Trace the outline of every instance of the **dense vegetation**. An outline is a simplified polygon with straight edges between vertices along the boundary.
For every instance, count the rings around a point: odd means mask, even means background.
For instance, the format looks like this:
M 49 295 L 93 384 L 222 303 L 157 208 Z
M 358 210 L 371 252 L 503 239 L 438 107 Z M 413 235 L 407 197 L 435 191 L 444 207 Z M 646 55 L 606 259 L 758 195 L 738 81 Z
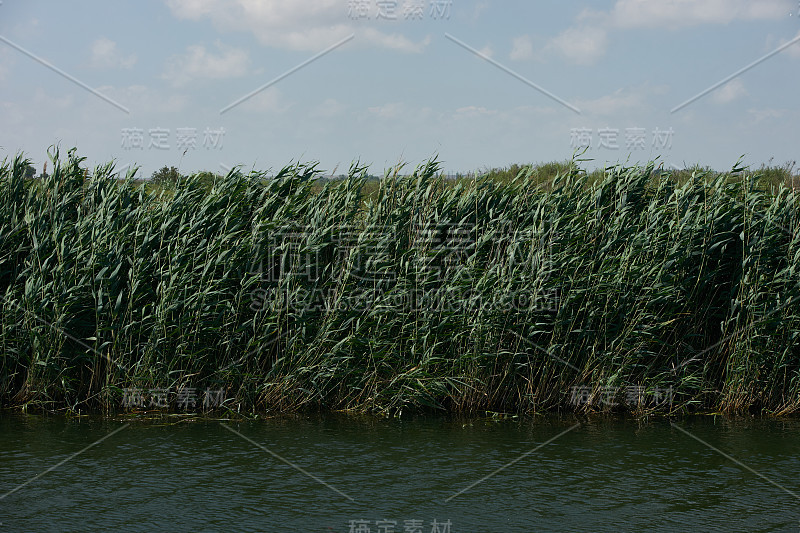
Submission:
M 472 179 L 443 180 L 434 160 L 403 176 L 398 167 L 368 191 L 366 169 L 353 165 L 346 179 L 320 182 L 314 166 L 294 164 L 268 179 L 258 172 L 182 177 L 149 189 L 129 176 L 121 181 L 110 164 L 89 172 L 72 150 L 64 160 L 54 154 L 51 174 L 29 180 L 28 162 L 21 155 L 0 165 L 0 402 L 7 406 L 33 405 L 48 408 L 120 408 L 125 390 L 225 390 L 223 408 L 272 411 L 311 408 L 393 412 L 437 407 L 456 412 L 528 412 L 553 409 L 697 410 L 795 412 L 800 406 L 800 240 L 797 194 L 782 184 L 786 175 L 738 168 L 722 174 L 700 169 L 679 174 L 660 173 L 652 166 L 617 166 L 588 176 L 577 164 L 517 168 Z M 671 402 L 657 401 L 668 389 Z

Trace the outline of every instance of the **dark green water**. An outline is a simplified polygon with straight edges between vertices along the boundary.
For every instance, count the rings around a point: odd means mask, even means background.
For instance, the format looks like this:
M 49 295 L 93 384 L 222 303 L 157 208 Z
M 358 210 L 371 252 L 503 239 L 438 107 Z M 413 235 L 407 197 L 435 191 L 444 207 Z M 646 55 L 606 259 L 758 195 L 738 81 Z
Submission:
M 729 420 L 707 417 L 675 421 L 658 420 L 645 423 L 619 419 L 536 419 L 524 421 L 459 420 L 435 418 L 400 420 L 336 417 L 309 417 L 249 422 L 100 419 L 0 416 L 0 531 L 285 531 L 378 533 L 592 531 L 800 531 L 800 449 L 800 420 Z

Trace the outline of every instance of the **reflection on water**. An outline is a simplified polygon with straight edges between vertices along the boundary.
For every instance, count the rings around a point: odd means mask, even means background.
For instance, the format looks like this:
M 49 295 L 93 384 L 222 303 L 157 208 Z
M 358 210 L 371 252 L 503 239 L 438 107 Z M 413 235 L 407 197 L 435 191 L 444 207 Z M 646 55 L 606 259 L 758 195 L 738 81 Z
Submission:
M 393 420 L 331 416 L 286 418 L 254 422 L 105 419 L 70 419 L 34 416 L 0 416 L 0 531 L 99 530 L 285 531 L 382 533 L 540 531 L 800 531 L 800 420 L 730 420 L 708 417 L 671 422 L 589 418 L 541 418 L 505 421 L 428 418 Z

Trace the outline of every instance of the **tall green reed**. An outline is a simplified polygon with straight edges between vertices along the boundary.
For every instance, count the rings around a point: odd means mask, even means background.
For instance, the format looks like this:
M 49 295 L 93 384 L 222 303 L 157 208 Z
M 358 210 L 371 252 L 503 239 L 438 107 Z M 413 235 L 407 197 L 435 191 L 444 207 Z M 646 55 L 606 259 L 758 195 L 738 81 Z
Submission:
M 548 409 L 700 410 L 795 412 L 800 401 L 798 196 L 788 188 L 765 189 L 755 174 L 739 167 L 724 175 L 699 170 L 675 180 L 649 166 L 616 166 L 588 177 L 576 164 L 555 165 L 555 178 L 543 181 L 540 167 L 519 167 L 514 175 L 445 181 L 435 160 L 402 175 L 403 168 L 390 169 L 376 190 L 364 195 L 368 169 L 353 164 L 346 179 L 319 184 L 315 165 L 294 164 L 273 176 L 235 170 L 209 184 L 207 177 L 186 177 L 173 188 L 149 190 L 134 181 L 132 172 L 121 180 L 110 164 L 87 171 L 73 149 L 63 158 L 53 153 L 53 172 L 42 180 L 25 181 L 26 160 L 21 155 L 0 164 L 0 399 L 7 405 L 36 405 L 48 408 L 119 408 L 124 389 L 222 389 L 226 408 L 256 410 L 326 409 L 391 412 L 426 409 L 533 412 Z M 669 389 L 671 405 L 644 401 L 625 405 L 621 400 L 632 387 L 645 398 Z M 578 387 L 588 390 L 579 403 L 571 392 Z

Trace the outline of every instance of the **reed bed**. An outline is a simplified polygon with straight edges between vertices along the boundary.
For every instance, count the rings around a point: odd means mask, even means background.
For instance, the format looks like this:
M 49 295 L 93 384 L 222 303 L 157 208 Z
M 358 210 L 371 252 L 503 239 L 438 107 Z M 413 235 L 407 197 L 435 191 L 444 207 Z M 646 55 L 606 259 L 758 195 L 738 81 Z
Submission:
M 186 391 L 224 391 L 219 407 L 236 411 L 346 410 L 391 413 L 437 409 L 453 412 L 533 412 L 552 410 L 700 411 L 794 413 L 800 404 L 800 239 L 797 194 L 785 186 L 767 187 L 757 174 L 740 167 L 722 175 L 698 170 L 678 181 L 648 166 L 617 166 L 589 177 L 577 164 L 561 165 L 552 179 L 543 180 L 539 168 L 522 166 L 506 179 L 442 180 L 436 160 L 403 174 L 403 168 L 390 169 L 374 191 L 365 196 L 366 169 L 354 164 L 346 178 L 319 184 L 315 165 L 294 164 L 272 177 L 235 170 L 212 181 L 189 176 L 170 189 L 147 190 L 130 174 L 121 181 L 110 164 L 87 171 L 73 149 L 63 158 L 54 153 L 51 174 L 36 181 L 24 178 L 28 162 L 21 154 L 0 166 L 0 401 L 5 406 L 32 406 L 48 409 L 121 409 L 130 390 L 144 391 L 145 402 L 132 407 L 153 408 L 152 391 L 168 391 L 155 407 L 203 409 L 203 402 L 175 404 Z

